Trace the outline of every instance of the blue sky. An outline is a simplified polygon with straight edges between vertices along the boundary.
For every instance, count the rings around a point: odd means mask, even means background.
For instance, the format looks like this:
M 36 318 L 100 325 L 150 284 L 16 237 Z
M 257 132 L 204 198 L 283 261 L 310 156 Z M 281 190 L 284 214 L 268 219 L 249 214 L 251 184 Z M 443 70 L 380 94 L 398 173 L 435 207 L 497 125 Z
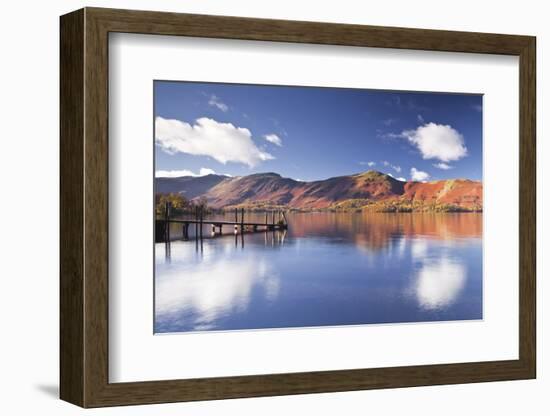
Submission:
M 375 169 L 402 179 L 427 181 L 451 178 L 482 179 L 482 95 L 382 91 L 374 90 L 183 82 L 155 81 L 155 160 L 157 176 L 201 175 L 212 172 L 234 176 L 263 172 L 277 172 L 283 176 L 306 181 L 317 180 Z

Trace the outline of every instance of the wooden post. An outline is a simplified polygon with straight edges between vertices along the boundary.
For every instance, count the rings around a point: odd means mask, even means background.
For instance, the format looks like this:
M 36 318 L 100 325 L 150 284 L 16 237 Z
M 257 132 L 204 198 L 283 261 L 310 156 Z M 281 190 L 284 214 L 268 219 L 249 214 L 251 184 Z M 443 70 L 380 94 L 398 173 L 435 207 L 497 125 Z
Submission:
M 289 225 L 288 224 L 288 222 L 286 218 L 285 212 L 283 210 L 282 214 L 285 226 Z
M 195 206 L 195 238 L 197 242 L 198 240 L 199 235 L 198 228 L 198 206 Z
M 266 227 L 267 229 L 268 221 L 268 213 L 266 210 L 265 215 L 265 221 Z
M 170 240 L 170 225 L 169 221 L 170 211 L 170 204 L 171 203 L 167 202 L 165 204 L 165 241 L 169 242 Z
M 238 211 L 236 207 L 235 210 L 235 223 L 238 223 Z
M 245 232 L 244 231 L 244 208 L 241 208 L 241 233 Z
M 199 229 L 201 241 L 203 237 L 203 208 L 201 205 L 199 216 L 200 214 L 199 222 L 200 220 Z
M 156 219 L 155 222 L 155 241 L 156 243 L 165 242 L 166 238 L 166 221 L 163 219 Z
M 272 211 L 272 224 L 274 227 L 275 223 L 275 211 Z

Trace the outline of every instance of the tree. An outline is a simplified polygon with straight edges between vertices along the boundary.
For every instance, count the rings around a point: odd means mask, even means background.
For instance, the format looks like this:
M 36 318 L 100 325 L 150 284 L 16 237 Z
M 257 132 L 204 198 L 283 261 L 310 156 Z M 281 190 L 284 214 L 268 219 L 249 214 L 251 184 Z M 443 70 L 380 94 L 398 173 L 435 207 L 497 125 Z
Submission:
M 206 213 L 208 210 L 207 198 L 205 196 L 201 196 L 197 202 L 196 204 L 199 209 Z
M 161 216 L 165 216 L 165 208 L 167 203 L 170 204 L 171 210 L 171 215 L 180 215 L 186 212 L 189 208 L 189 201 L 185 197 L 178 193 L 170 193 L 168 194 L 156 194 L 155 197 L 156 206 L 155 209 L 157 215 Z
M 426 198 L 427 198 L 425 194 L 421 193 L 419 196 L 419 198 L 421 201 L 422 210 L 424 210 L 424 206 Z

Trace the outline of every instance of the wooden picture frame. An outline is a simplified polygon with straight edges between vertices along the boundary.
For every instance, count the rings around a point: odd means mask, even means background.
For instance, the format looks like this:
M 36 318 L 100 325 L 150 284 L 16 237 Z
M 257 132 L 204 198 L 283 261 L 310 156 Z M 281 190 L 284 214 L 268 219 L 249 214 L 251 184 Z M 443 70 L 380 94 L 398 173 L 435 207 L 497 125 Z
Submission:
M 535 50 L 535 37 L 523 36 L 427 30 L 245 18 L 91 8 L 86 8 L 62 16 L 60 21 L 61 107 L 61 174 L 60 313 L 60 395 L 62 399 L 83 407 L 92 407 L 312 393 L 536 378 L 536 373 L 536 274 L 536 249 Z M 285 42 L 510 55 L 519 56 L 520 171 L 519 192 L 520 197 L 519 332 L 519 360 L 514 360 L 312 372 L 109 384 L 108 372 L 108 123 L 108 34 L 114 32 Z

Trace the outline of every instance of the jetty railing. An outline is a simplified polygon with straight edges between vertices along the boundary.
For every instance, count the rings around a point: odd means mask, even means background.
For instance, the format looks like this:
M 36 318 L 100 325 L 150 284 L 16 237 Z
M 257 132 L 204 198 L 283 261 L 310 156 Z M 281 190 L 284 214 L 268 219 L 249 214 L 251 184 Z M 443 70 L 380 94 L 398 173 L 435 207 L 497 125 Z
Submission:
M 181 224 L 182 228 L 182 237 L 185 241 L 190 239 L 189 229 L 194 225 L 194 233 L 195 239 L 203 239 L 203 227 L 209 225 L 211 228 L 210 238 L 232 234 L 223 234 L 223 227 L 233 228 L 233 234 L 241 234 L 282 230 L 288 230 L 288 223 L 285 212 L 280 210 L 274 210 L 270 213 L 265 211 L 265 221 L 261 222 L 257 221 L 245 220 L 245 212 L 244 208 L 234 210 L 234 220 L 205 218 L 205 209 L 201 206 L 195 208 L 194 219 L 177 219 L 171 217 L 172 208 L 170 203 L 166 203 L 163 214 L 164 218 L 155 220 L 155 242 L 168 242 L 171 240 L 170 231 L 170 224 Z

